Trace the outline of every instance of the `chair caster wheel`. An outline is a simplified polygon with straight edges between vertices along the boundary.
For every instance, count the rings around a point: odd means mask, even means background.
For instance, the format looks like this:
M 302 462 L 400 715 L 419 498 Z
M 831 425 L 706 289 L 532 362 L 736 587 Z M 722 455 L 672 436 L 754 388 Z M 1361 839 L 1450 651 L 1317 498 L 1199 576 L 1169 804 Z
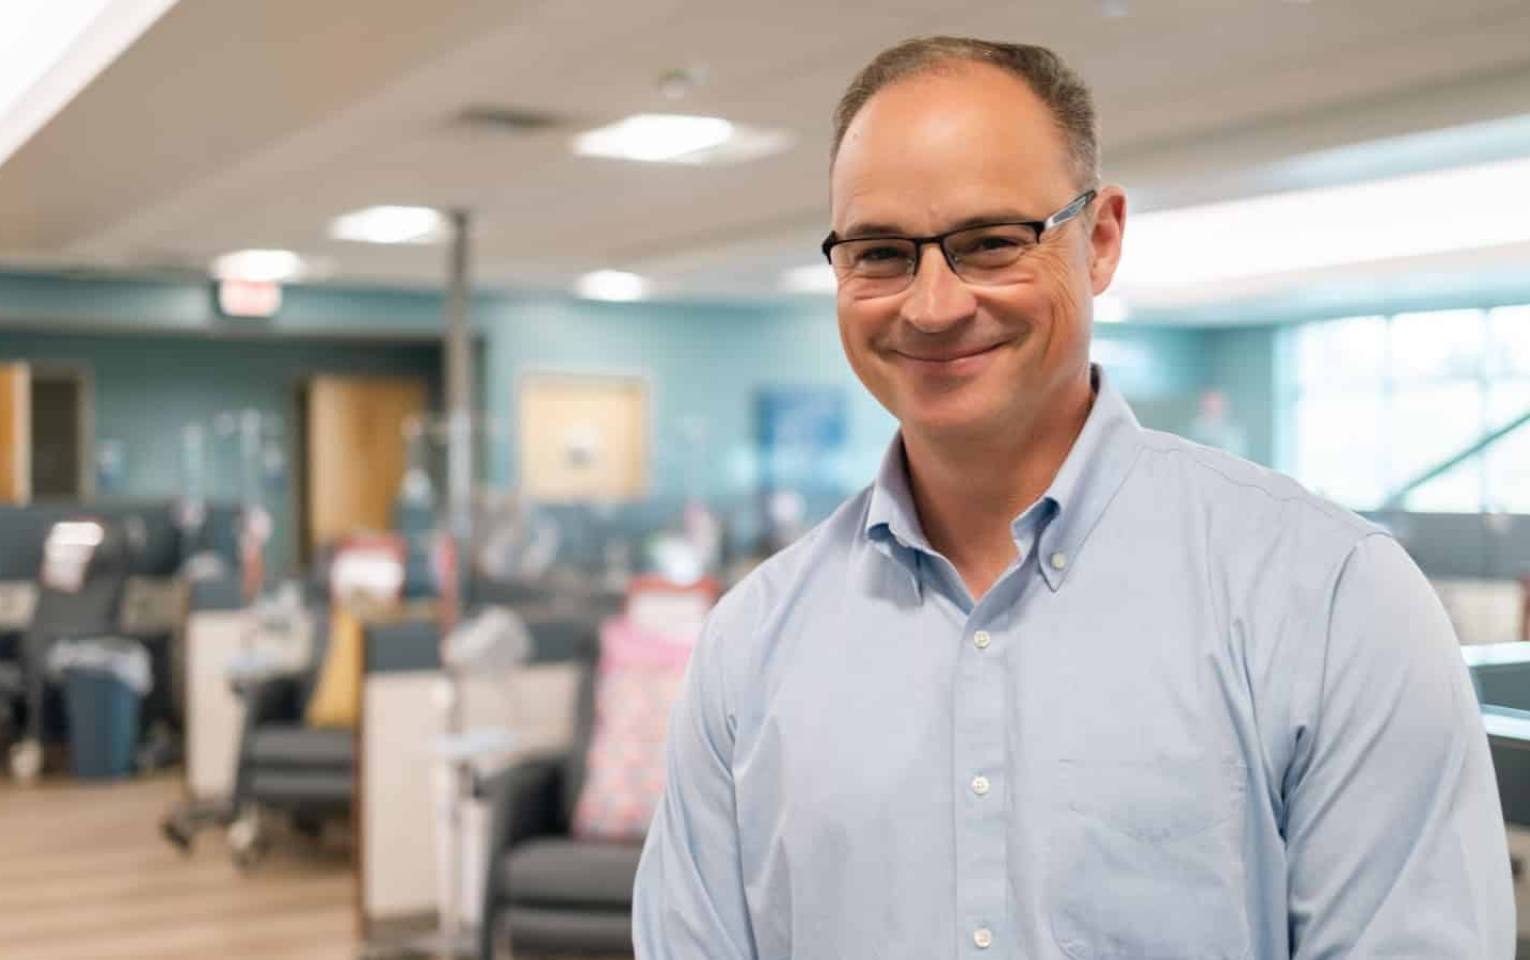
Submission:
M 161 831 L 166 840 L 176 847 L 178 851 L 185 855 L 189 855 L 192 851 L 194 833 L 183 823 L 173 816 L 161 821 Z
M 264 857 L 269 848 L 269 842 L 257 816 L 246 814 L 237 819 L 228 829 L 228 839 L 235 865 L 242 871 L 252 870 Z
M 29 739 L 18 742 L 11 747 L 9 762 L 11 774 L 20 783 L 29 785 L 35 783 L 40 777 L 43 765 L 43 747 L 37 740 Z

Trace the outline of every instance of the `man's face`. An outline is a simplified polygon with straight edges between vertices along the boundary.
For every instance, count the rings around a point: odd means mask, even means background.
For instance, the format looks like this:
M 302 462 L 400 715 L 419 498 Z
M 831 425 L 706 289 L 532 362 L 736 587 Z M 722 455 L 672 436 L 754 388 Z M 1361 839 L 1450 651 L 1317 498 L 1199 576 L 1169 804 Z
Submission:
M 924 245 L 913 283 L 901 293 L 864 299 L 843 285 L 837 302 L 841 338 L 850 364 L 867 388 L 901 423 L 906 433 L 983 440 L 1030 421 L 1087 372 L 1092 295 L 1108 286 L 1119 250 L 1125 195 L 1108 187 L 1085 215 L 1050 232 L 1018 264 L 1014 282 L 996 286 L 970 285 L 951 272 L 937 244 Z M 1063 138 L 1046 106 L 1018 79 L 996 68 L 973 64 L 950 72 L 907 80 L 880 91 L 863 108 L 846 133 L 832 173 L 833 229 L 842 238 L 870 233 L 915 236 L 939 234 L 975 222 L 1042 221 L 1082 192 Z

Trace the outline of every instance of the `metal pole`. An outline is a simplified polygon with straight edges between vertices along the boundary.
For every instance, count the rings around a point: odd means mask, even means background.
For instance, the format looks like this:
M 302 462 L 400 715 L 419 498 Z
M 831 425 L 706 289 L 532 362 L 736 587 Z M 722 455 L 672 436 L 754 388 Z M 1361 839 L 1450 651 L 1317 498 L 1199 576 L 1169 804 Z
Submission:
M 466 575 L 470 565 L 472 526 L 473 449 L 471 340 L 469 315 L 469 214 L 456 209 L 449 214 L 452 226 L 445 349 L 447 420 L 447 527 L 453 561 L 449 566 L 454 581 L 444 598 L 449 606 L 443 611 L 442 642 L 461 617 Z M 448 758 L 452 789 L 447 824 L 447 862 L 451 875 L 445 878 L 446 901 L 440 923 L 443 958 L 456 959 L 462 934 L 460 919 L 462 816 L 460 806 L 468 778 L 464 764 Z M 452 666 L 446 668 L 449 701 L 446 719 L 447 735 L 457 735 L 463 730 L 462 691 Z
M 449 530 L 459 547 L 463 546 L 471 535 L 471 499 L 473 479 L 473 462 L 472 397 L 473 391 L 472 350 L 469 316 L 469 214 L 458 209 L 450 214 L 453 232 L 450 254 L 445 353 L 448 431 L 448 508 Z

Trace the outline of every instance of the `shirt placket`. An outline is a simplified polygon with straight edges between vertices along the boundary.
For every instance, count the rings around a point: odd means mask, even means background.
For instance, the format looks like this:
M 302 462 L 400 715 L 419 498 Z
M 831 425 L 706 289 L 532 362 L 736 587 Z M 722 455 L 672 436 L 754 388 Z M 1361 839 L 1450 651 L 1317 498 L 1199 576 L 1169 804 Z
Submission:
M 1008 593 L 1014 576 L 1013 570 L 972 613 L 964 618 L 953 701 L 953 787 L 957 822 L 955 826 L 959 956 L 985 959 L 1014 957 L 1015 942 L 1008 901 L 1008 860 L 1006 826 L 1012 783 L 1006 762 L 1004 729 L 1007 689 L 1002 661 L 1003 639 L 994 627 L 995 613 L 1002 609 L 1001 595 Z

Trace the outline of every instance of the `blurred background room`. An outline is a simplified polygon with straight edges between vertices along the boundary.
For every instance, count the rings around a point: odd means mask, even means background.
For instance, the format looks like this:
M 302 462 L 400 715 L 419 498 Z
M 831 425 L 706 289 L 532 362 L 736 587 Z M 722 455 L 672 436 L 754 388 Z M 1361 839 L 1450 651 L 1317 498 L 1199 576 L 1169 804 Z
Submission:
M 849 371 L 836 328 L 834 277 L 817 248 L 828 227 L 829 112 L 853 73 L 880 49 L 915 34 L 950 33 L 1051 45 L 1096 89 L 1106 176 L 1131 196 L 1125 258 L 1113 289 L 1095 303 L 1094 353 L 1145 423 L 1265 464 L 1393 530 L 1439 590 L 1477 682 L 1514 852 L 1529 856 L 1530 683 L 1530 7 L 1520 0 L 1049 0 L 1045 2 L 574 0 L 0 0 L 0 956 L 33 959 L 630 956 L 630 892 L 670 701 L 702 619 L 721 592 L 872 480 L 895 425 Z

